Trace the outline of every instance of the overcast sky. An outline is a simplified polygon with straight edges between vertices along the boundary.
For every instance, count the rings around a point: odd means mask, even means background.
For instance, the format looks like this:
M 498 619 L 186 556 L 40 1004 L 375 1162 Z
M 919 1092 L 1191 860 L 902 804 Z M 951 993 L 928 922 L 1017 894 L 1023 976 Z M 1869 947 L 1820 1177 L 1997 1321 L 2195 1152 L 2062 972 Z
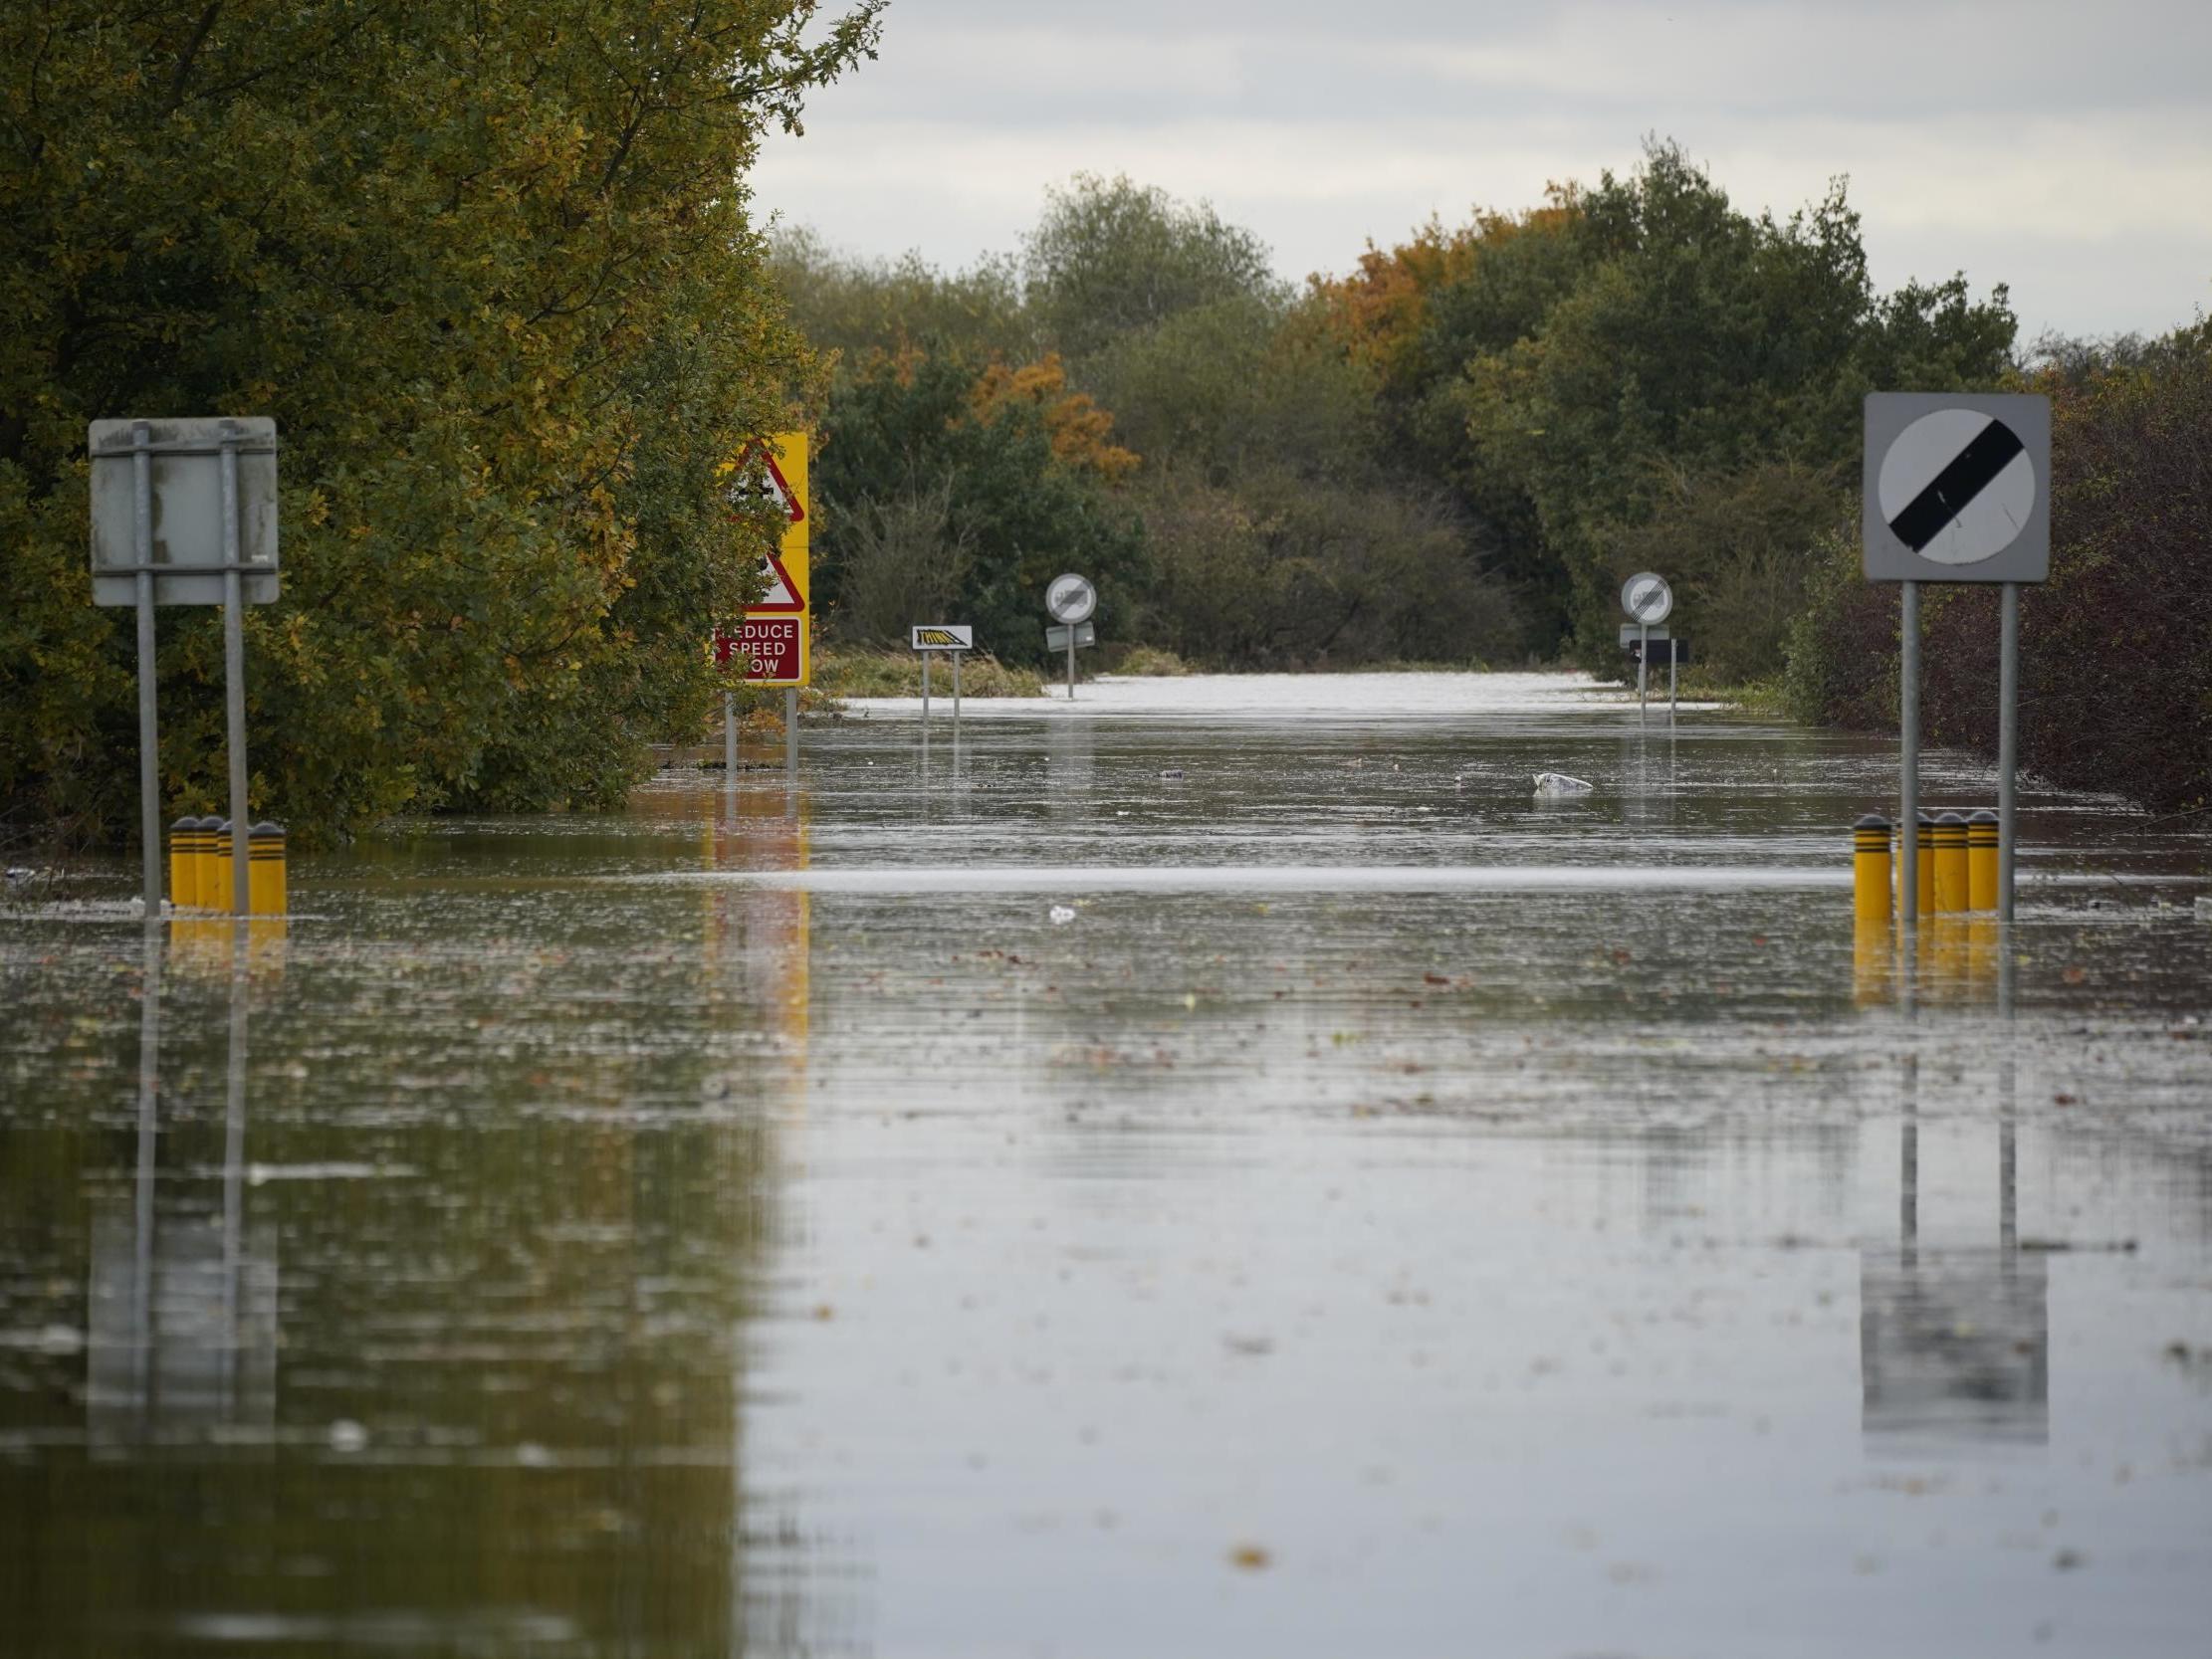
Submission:
M 2212 0 L 2018 0 L 2011 4 L 1861 0 L 1537 5 L 1524 0 L 1124 0 L 1112 5 L 1041 0 L 891 0 L 880 60 L 812 100 L 803 138 L 773 138 L 754 179 L 758 204 L 859 255 L 921 254 L 947 268 L 1014 247 L 1051 186 L 1082 170 L 1130 177 L 1214 206 L 1266 239 L 1284 276 L 1348 270 L 1369 237 L 1388 245 L 1434 212 L 1457 222 L 1475 205 L 1512 210 L 1538 202 L 1547 181 L 1633 167 L 1647 132 L 1677 138 L 1745 210 L 1788 212 L 1846 173 L 1879 285 L 1965 272 L 1978 291 L 2009 282 L 2026 339 L 2048 325 L 2073 333 L 2166 330 L 2212 305 Z

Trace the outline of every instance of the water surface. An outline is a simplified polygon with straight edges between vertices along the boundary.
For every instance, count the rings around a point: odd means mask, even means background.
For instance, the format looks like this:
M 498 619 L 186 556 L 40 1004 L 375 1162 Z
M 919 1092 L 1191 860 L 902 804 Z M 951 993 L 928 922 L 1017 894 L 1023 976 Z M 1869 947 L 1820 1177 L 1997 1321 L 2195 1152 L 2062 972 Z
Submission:
M 662 774 L 621 817 L 427 822 L 295 868 L 288 929 L 183 926 L 150 950 L 118 903 L 129 874 L 0 922 L 0 1623 L 9 1655 L 389 1652 L 473 1654 L 2201 1654 L 2212 1616 L 2212 926 L 2196 919 L 2207 841 L 2095 798 L 2026 790 L 2021 921 L 1932 927 L 1908 959 L 1852 930 L 1845 826 L 1892 790 L 1891 746 L 1689 709 L 1672 728 L 1565 677 L 1366 676 L 1085 685 L 1074 703 L 967 704 L 960 737 L 892 703 L 808 730 L 797 789 L 776 768 Z M 1937 753 L 1923 787 L 1937 808 L 1990 802 L 1986 770 Z M 1537 770 L 1590 779 L 1587 797 L 1536 799 Z

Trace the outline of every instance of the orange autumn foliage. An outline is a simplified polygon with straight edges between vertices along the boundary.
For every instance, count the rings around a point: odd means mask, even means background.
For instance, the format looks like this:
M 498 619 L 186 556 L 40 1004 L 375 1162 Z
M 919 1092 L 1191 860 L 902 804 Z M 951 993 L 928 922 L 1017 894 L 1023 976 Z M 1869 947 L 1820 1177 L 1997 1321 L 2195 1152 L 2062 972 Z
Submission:
M 995 360 L 981 375 L 969 397 L 977 419 L 988 426 L 1003 409 L 1021 402 L 1039 407 L 1055 459 L 1071 468 L 1090 471 L 1110 483 L 1127 476 L 1142 463 L 1138 453 L 1110 441 L 1115 418 L 1087 393 L 1067 393 L 1064 366 L 1055 351 L 1036 362 L 1016 367 Z
M 1410 240 L 1385 252 L 1370 241 L 1355 273 L 1340 279 L 1311 278 L 1312 291 L 1322 304 L 1325 324 L 1353 358 L 1389 374 L 1411 353 L 1428 319 L 1430 298 L 1436 291 L 1463 281 L 1471 274 L 1484 250 L 1521 234 L 1563 230 L 1576 210 L 1573 189 L 1554 185 L 1548 192 L 1548 205 L 1513 215 L 1478 210 L 1467 225 L 1446 229 L 1435 215 Z

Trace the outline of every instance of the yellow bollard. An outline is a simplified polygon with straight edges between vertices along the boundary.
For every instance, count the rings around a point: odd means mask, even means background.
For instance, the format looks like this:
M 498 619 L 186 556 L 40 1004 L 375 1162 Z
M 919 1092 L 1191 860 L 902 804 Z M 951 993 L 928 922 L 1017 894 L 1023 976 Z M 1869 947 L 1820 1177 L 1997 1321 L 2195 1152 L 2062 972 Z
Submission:
M 1876 813 L 1861 817 L 1854 826 L 1854 870 L 1855 920 L 1886 924 L 1891 914 L 1891 862 L 1889 820 Z
M 1917 877 L 1916 900 L 1917 914 L 1923 918 L 1934 913 L 1934 822 L 1931 814 L 1922 809 L 1918 814 L 1915 868 Z
M 1937 914 L 1959 914 L 1969 909 L 1968 833 L 1966 819 L 1954 812 L 1944 812 L 1937 817 L 1933 826 L 1934 908 Z
M 172 912 L 195 908 L 197 904 L 197 860 L 198 818 L 187 816 L 176 821 L 170 828 L 170 903 Z
M 224 821 L 213 814 L 199 818 L 196 846 L 196 907 L 206 913 L 227 909 L 227 898 L 217 857 L 218 836 Z
M 230 821 L 217 819 L 212 836 L 212 849 L 203 868 L 203 908 L 219 914 L 229 914 L 234 890 L 232 870 L 232 835 Z
M 1992 912 L 1998 909 L 1999 856 L 1998 851 L 1998 819 L 1994 812 L 1984 809 L 1972 813 L 1967 822 L 1969 908 L 1976 912 Z
M 249 834 L 249 899 L 251 914 L 257 917 L 283 916 L 288 912 L 286 838 L 282 827 L 272 822 L 265 822 L 251 827 Z

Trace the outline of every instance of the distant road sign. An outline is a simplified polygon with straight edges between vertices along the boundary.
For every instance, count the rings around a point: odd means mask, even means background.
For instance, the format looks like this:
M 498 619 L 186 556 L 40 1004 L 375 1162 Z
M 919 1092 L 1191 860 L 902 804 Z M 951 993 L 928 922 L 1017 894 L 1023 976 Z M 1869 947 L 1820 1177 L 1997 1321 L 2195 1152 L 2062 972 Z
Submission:
M 1667 638 L 1655 629 L 1648 649 L 1633 641 L 1628 646 L 1630 655 L 1653 667 L 1669 664 L 1686 665 L 1691 661 L 1689 641 Z
M 2049 561 L 2049 402 L 2032 394 L 1875 393 L 1866 398 L 1863 492 L 1864 570 L 1871 580 L 2007 582 L 2045 580 Z
M 1639 572 L 1625 583 L 1622 592 L 1623 609 L 1641 624 L 1657 624 L 1665 620 L 1671 611 L 1672 600 L 1670 588 L 1663 578 L 1653 572 Z
M 1096 644 L 1095 625 L 1085 622 L 1072 627 L 1064 626 L 1048 627 L 1045 631 L 1045 643 L 1048 650 L 1062 651 L 1070 648 L 1072 631 L 1072 646 L 1088 649 Z
M 1080 574 L 1066 573 L 1055 578 L 1048 587 L 1045 599 L 1046 609 L 1055 621 L 1065 624 L 1076 624 L 1088 621 L 1093 615 L 1096 605 L 1096 591 L 1092 584 Z
M 973 650 L 973 625 L 913 625 L 911 647 L 915 651 L 945 650 L 962 651 Z
M 1651 627 L 1636 623 L 1620 624 L 1619 643 L 1624 647 L 1631 647 L 1647 636 L 1653 640 L 1661 640 L 1669 637 L 1669 630 L 1664 627 Z

